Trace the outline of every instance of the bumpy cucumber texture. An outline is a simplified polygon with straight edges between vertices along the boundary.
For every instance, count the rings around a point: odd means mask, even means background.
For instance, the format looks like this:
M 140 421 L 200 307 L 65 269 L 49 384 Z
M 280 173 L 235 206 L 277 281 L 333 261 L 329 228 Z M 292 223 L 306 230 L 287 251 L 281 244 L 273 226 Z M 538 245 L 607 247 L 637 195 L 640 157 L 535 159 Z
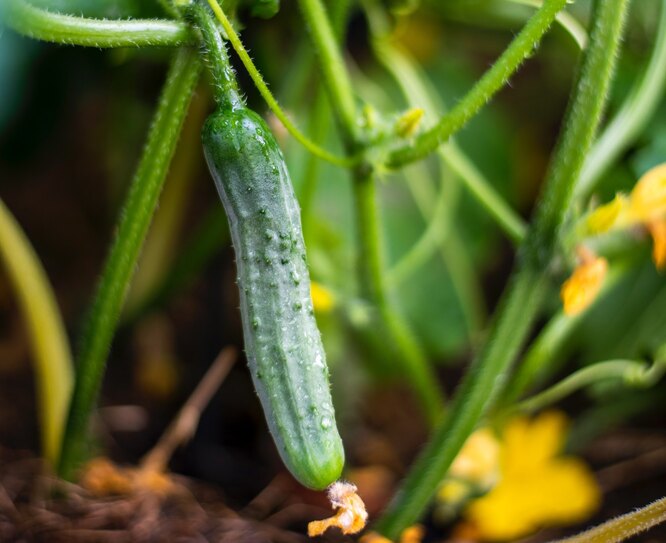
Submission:
M 256 389 L 264 409 L 270 430 L 283 460 L 294 476 L 304 485 L 316 489 L 323 489 L 339 477 L 344 463 L 344 450 L 337 430 L 331 398 L 324 350 L 314 316 L 299 210 L 282 153 L 266 124 L 256 113 L 238 104 L 231 107 L 222 107 L 207 119 L 203 129 L 203 142 L 206 159 L 228 216 L 236 256 L 246 353 Z

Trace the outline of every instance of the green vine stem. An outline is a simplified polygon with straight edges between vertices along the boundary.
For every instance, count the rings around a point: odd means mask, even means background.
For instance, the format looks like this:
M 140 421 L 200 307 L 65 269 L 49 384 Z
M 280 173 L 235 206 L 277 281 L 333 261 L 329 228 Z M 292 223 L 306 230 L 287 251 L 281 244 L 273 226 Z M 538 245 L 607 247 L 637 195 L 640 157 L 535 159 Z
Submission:
M 131 284 L 123 310 L 123 320 L 129 315 L 136 314 L 137 310 L 146 306 L 165 279 L 173 270 L 179 249 L 179 241 L 192 193 L 197 189 L 193 181 L 198 178 L 201 161 L 200 131 L 210 108 L 210 94 L 205 86 L 201 85 L 196 89 L 180 138 L 181 144 L 176 149 L 160 199 L 160 204 L 155 214 L 143 245 L 136 273 Z
M 660 104 L 666 88 L 666 20 L 666 0 L 662 0 L 657 34 L 650 59 L 642 76 L 632 89 L 620 109 L 595 143 L 586 160 L 575 190 L 577 197 L 583 198 L 593 190 L 597 182 L 603 177 L 622 154 L 640 134 L 645 126 L 652 118 Z
M 432 256 L 437 249 L 447 270 L 460 304 L 470 340 L 475 338 L 485 319 L 486 313 L 477 272 L 474 268 L 460 235 L 452 226 L 460 192 L 459 176 L 478 175 L 478 180 L 481 184 L 488 183 L 452 141 L 436 150 L 440 173 L 438 194 L 434 192 L 429 181 L 430 173 L 423 163 L 413 163 L 403 172 L 406 184 L 427 226 L 420 239 L 387 271 L 386 280 L 388 289 L 395 289 Z M 401 90 L 408 107 L 423 107 L 426 111 L 426 118 L 439 109 L 435 93 L 428 88 L 426 77 L 408 55 L 398 51 L 387 43 L 382 60 Z M 365 2 L 366 13 L 371 20 L 372 33 L 386 33 L 377 28 L 384 17 L 372 2 Z M 452 167 L 458 156 L 470 166 L 469 170 Z M 459 177 L 450 176 L 451 171 Z
M 145 19 L 110 20 L 79 17 L 52 12 L 32 6 L 27 0 L 3 0 L 8 3 L 0 10 L 3 14 L 6 24 L 17 32 L 31 38 L 57 43 L 102 48 L 161 46 L 177 46 L 192 42 L 192 37 L 187 26 L 180 22 L 169 20 Z
M 472 195 L 497 223 L 513 242 L 518 243 L 525 237 L 526 223 L 504 200 L 458 146 L 451 140 L 448 145 L 441 148 L 440 153 L 442 158 L 453 172 L 457 174 Z M 410 97 L 411 106 L 419 105 L 430 111 L 435 111 L 434 105 L 424 84 L 425 77 L 418 69 L 415 62 L 407 54 L 391 44 L 379 27 L 383 26 L 378 20 L 378 13 L 370 2 L 366 2 L 367 10 L 374 27 L 373 32 L 379 35 L 373 40 L 373 50 L 382 64 L 392 75 L 403 91 L 403 95 Z
M 313 41 L 332 106 L 335 111 L 344 135 L 345 143 L 353 149 L 358 140 L 358 132 L 355 99 L 350 79 L 340 52 L 334 30 L 321 0 L 299 0 L 302 13 L 311 32 Z
M 428 420 L 433 423 L 441 417 L 444 403 L 442 390 L 438 387 L 436 376 L 407 323 L 387 293 L 385 279 L 380 216 L 377 204 L 376 183 L 375 173 L 368 164 L 359 164 L 353 171 L 355 210 L 359 242 L 358 252 L 360 256 L 359 273 L 362 294 L 377 307 L 380 319 L 379 323 L 394 343 L 398 352 L 396 358 L 419 397 Z M 331 104 L 343 134 L 343 139 L 348 152 L 355 153 L 363 150 L 364 144 L 358 130 L 354 95 L 335 36 L 335 32 L 320 0 L 300 0 L 300 5 L 305 19 L 310 28 L 310 34 L 320 62 L 324 81 L 331 99 Z
M 228 245 L 230 240 L 226 215 L 220 206 L 214 206 L 201 220 L 178 253 L 178 256 L 161 278 L 134 307 L 128 309 L 123 316 L 123 326 L 131 326 L 142 316 L 167 303 L 175 295 L 197 278 L 206 265 L 220 249 Z
M 195 2 L 189 5 L 184 11 L 187 18 L 201 33 L 203 39 L 201 45 L 212 80 L 214 99 L 220 109 L 227 110 L 233 110 L 244 107 L 244 101 L 241 95 L 234 72 L 231 66 L 225 43 L 215 22 L 211 15 L 209 10 L 200 4 Z
M 556 17 L 557 22 L 571 37 L 577 46 L 581 51 L 586 48 L 588 41 L 588 36 L 586 30 L 576 18 L 566 11 L 561 11 Z M 519 4 L 529 6 L 536 8 L 540 8 L 543 4 L 543 0 L 508 0 L 515 4 Z
M 510 379 L 500 402 L 503 407 L 512 405 L 531 387 L 537 387 L 543 383 L 558 370 L 565 355 L 563 351 L 567 342 L 593 304 L 587 311 L 574 316 L 569 316 L 560 311 L 553 316 L 532 343 Z M 611 268 L 606 278 L 602 289 L 594 303 L 600 300 L 618 284 L 630 267 L 626 264 L 615 263 Z
M 380 221 L 377 203 L 376 184 L 373 172 L 355 178 L 354 191 L 361 257 L 359 264 L 362 293 L 375 304 L 379 312 L 380 320 L 389 336 L 395 343 L 398 350 L 397 359 L 418 395 L 423 407 L 424 413 L 429 421 L 434 424 L 440 418 L 443 411 L 443 399 L 436 376 L 406 322 L 388 297 L 385 281 L 383 253 L 381 243 Z
M 318 180 L 318 176 L 321 164 L 315 155 L 311 154 L 306 158 L 304 169 L 302 189 L 299 200 L 301 207 L 301 214 L 306 246 L 312 235 L 312 227 L 314 203 Z M 330 107 L 327 100 L 326 91 L 319 79 L 313 83 L 315 87 L 315 96 L 310 119 L 309 131 L 310 137 L 317 141 L 324 141 L 328 133 L 330 121 Z M 331 7 L 331 22 L 338 44 L 342 40 L 345 24 L 347 20 L 350 6 L 350 0 L 337 0 Z M 303 63 L 309 67 L 313 64 L 310 58 Z M 311 51 L 307 41 L 302 44 Z
M 88 427 L 88 421 L 99 391 L 111 342 L 146 233 L 149 228 L 190 101 L 199 76 L 201 66 L 194 51 L 184 49 L 177 52 L 168 74 L 143 153 L 118 222 L 115 239 L 109 252 L 102 276 L 84 328 L 79 351 L 76 379 L 59 466 L 60 476 L 71 478 L 74 470 L 83 455 Z
M 582 533 L 569 538 L 559 540 L 553 543 L 618 543 L 647 530 L 661 523 L 666 522 L 666 496 L 644 507 L 613 519 Z
M 437 249 L 440 257 L 449 274 L 450 279 L 461 308 L 470 339 L 475 339 L 486 316 L 486 309 L 481 293 L 477 271 L 472 264 L 468 249 L 457 230 L 451 227 L 460 191 L 460 183 L 447 166 L 444 156 L 450 144 L 438 149 L 437 155 L 439 175 L 437 186 L 433 187 L 432 173 L 424 162 L 413 163 L 402 171 L 402 177 L 426 225 L 426 229 L 420 239 L 386 274 L 386 285 L 389 290 L 393 290 L 430 256 L 432 251 Z M 393 107 L 393 101 L 382 87 L 377 86 L 360 72 L 356 71 L 354 81 L 361 97 L 368 103 L 380 104 L 386 109 Z M 413 84 L 403 85 L 407 79 L 403 73 L 398 86 L 402 89 L 407 107 L 420 107 L 431 102 L 435 105 L 437 101 L 433 90 L 423 88 L 426 94 L 419 94 L 420 87 L 426 87 L 427 79 L 419 80 L 419 87 Z M 441 106 L 426 107 L 426 117 Z M 441 222 L 441 230 L 435 223 Z M 370 4 L 366 2 L 366 8 L 370 9 Z M 443 214 L 438 213 L 438 205 Z
M 657 358 L 651 366 L 647 366 L 643 361 L 625 360 L 612 360 L 598 363 L 588 366 L 576 371 L 561 381 L 541 392 L 517 404 L 514 409 L 522 411 L 533 412 L 555 403 L 581 389 L 599 382 L 607 380 L 622 380 L 627 386 L 646 388 L 655 385 L 666 372 L 666 360 Z
M 270 109 L 294 138 L 313 154 L 326 161 L 338 166 L 348 168 L 353 166 L 357 163 L 358 159 L 337 156 L 324 149 L 311 140 L 297 128 L 282 109 L 265 82 L 261 74 L 256 67 L 231 23 L 216 0 L 207 0 L 210 6 L 225 32 L 230 43 L 242 62 L 260 94 Z
M 54 293 L 43 268 L 28 239 L 4 202 L 0 199 L 0 255 L 4 262 L 7 275 L 13 286 L 30 335 L 30 343 L 34 354 L 38 410 L 43 454 L 51 466 L 55 467 L 61 444 L 70 396 L 73 385 L 73 364 L 67 335 Z
M 416 137 L 412 143 L 394 150 L 387 156 L 386 165 L 390 168 L 397 168 L 426 156 L 466 124 L 508 81 L 525 59 L 531 56 L 559 12 L 565 6 L 566 0 L 546 0 L 543 6 L 538 10 L 495 63 L 449 113 L 445 114 L 435 126 Z
M 584 56 L 578 80 L 572 95 L 563 130 L 546 177 L 544 194 L 538 205 L 534 222 L 520 251 L 517 267 L 504 294 L 484 347 L 460 385 L 450 409 L 406 477 L 402 487 L 378 522 L 376 529 L 390 539 L 396 539 L 402 531 L 420 518 L 461 447 L 500 392 L 507 373 L 526 337 L 548 291 L 546 270 L 556 250 L 556 237 L 572 200 L 572 190 L 599 123 L 612 76 L 624 18 L 627 10 L 627 0 L 596 0 L 594 7 L 590 44 Z

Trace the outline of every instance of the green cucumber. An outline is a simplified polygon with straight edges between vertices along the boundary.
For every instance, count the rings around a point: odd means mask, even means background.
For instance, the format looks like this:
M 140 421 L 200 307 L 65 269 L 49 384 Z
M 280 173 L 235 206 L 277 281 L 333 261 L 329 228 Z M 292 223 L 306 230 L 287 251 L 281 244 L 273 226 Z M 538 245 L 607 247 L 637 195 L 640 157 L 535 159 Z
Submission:
M 207 11 L 195 7 L 195 21 L 201 30 L 208 49 L 207 54 L 215 85 L 218 108 L 205 122 L 202 133 L 205 156 L 227 214 L 236 257 L 246 355 L 256 390 L 262 404 L 268 425 L 283 461 L 294 476 L 304 485 L 316 489 L 323 489 L 339 478 L 344 464 L 344 451 L 335 420 L 325 355 L 314 314 L 299 210 L 282 152 L 266 124 L 259 115 L 246 107 L 239 95 L 221 38 Z

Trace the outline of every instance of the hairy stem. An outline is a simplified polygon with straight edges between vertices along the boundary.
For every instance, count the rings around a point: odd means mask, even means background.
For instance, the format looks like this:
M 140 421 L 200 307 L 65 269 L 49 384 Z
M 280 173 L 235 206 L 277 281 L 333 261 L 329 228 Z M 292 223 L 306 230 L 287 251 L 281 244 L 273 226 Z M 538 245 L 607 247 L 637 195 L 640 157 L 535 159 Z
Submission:
M 585 532 L 569 538 L 559 540 L 554 543 L 618 543 L 661 523 L 666 522 L 666 496 L 642 508 L 610 520 Z
M 138 19 L 114 20 L 87 18 L 61 14 L 32 6 L 27 0 L 5 0 L 4 15 L 6 24 L 19 33 L 34 39 L 57 43 L 102 48 L 125 47 L 176 46 L 192 42 L 192 37 L 186 25 L 178 21 L 154 19 Z
M 358 135 L 356 116 L 356 107 L 351 83 L 331 22 L 328 17 L 324 6 L 321 0 L 299 0 L 301 10 L 310 30 L 313 44 L 319 60 L 326 88 L 332 105 L 344 133 L 346 144 L 351 148 L 355 145 Z
M 633 88 L 619 110 L 595 143 L 587 157 L 575 190 L 577 198 L 587 196 L 641 132 L 654 115 L 662 100 L 666 87 L 666 21 L 666 0 L 662 0 L 660 17 L 656 39 L 649 62 L 642 76 Z
M 643 361 L 625 360 L 611 360 L 594 364 L 578 370 L 559 382 L 545 390 L 519 403 L 514 409 L 524 411 L 533 412 L 555 403 L 581 389 L 604 380 L 616 379 L 624 380 L 627 385 L 634 387 L 649 387 L 654 385 L 666 371 L 666 365 L 663 360 L 656 360 L 652 366 L 648 367 Z
M 474 86 L 463 99 L 433 127 L 419 136 L 411 143 L 392 151 L 387 158 L 386 165 L 391 168 L 397 168 L 406 164 L 423 158 L 465 125 L 498 91 L 504 87 L 523 61 L 533 54 L 541 39 L 550 27 L 558 13 L 565 6 L 566 0 L 546 0 L 543 6 L 538 10 L 495 63 Z
M 320 158 L 340 167 L 352 167 L 357 161 L 354 157 L 344 158 L 332 154 L 315 143 L 299 130 L 282 109 L 268 87 L 261 74 L 256 67 L 228 18 L 216 0 L 207 0 L 216 17 L 222 26 L 233 48 L 241 60 L 254 84 L 270 109 L 280 121 L 291 135 L 309 151 Z
M 183 49 L 177 53 L 171 67 L 159 102 L 142 156 L 118 221 L 115 239 L 112 245 L 85 325 L 79 350 L 76 379 L 59 466 L 60 476 L 71 478 L 78 462 L 83 455 L 88 429 L 88 421 L 95 404 L 105 369 L 105 365 L 113 336 L 141 248 L 157 205 L 159 196 L 201 68 L 199 61 L 193 51 Z
M 622 25 L 627 9 L 627 0 L 597 0 L 593 14 L 594 24 L 577 83 L 573 91 L 565 124 L 545 180 L 544 195 L 538 205 L 534 222 L 521 249 L 517 265 L 495 317 L 484 348 L 474 362 L 455 395 L 451 408 L 408 474 L 402 487 L 378 523 L 377 530 L 392 540 L 422 515 L 441 481 L 463 444 L 500 393 L 510 367 L 525 339 L 547 291 L 547 268 L 557 249 L 553 233 L 558 232 L 570 204 L 572 189 L 599 122 L 608 89 L 621 36 Z
M 441 417 L 443 410 L 443 400 L 442 393 L 438 386 L 437 378 L 406 322 L 387 294 L 385 279 L 384 259 L 377 202 L 376 183 L 373 173 L 356 177 L 354 187 L 355 193 L 356 215 L 358 224 L 360 261 L 359 266 L 362 294 L 376 305 L 381 323 L 398 350 L 397 360 L 402 367 L 407 378 L 413 386 L 422 404 L 424 412 L 429 421 L 433 423 Z

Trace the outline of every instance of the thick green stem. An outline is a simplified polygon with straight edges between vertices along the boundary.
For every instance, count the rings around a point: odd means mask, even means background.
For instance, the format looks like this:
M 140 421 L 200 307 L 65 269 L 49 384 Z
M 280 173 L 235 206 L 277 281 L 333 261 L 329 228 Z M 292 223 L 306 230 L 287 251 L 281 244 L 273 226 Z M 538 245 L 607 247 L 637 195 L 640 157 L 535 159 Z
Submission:
M 630 92 L 620 109 L 595 143 L 586 160 L 575 190 L 576 196 L 582 198 L 586 197 L 632 143 L 650 121 L 661 103 L 666 87 L 666 21 L 666 0 L 662 0 L 660 17 L 657 35 L 649 62 L 642 76 Z
M 597 0 L 593 14 L 594 25 L 564 127 L 546 178 L 544 196 L 538 205 L 535 222 L 529 229 L 516 270 L 503 297 L 484 348 L 476 359 L 455 395 L 451 408 L 407 476 L 400 491 L 378 523 L 377 529 L 388 538 L 394 539 L 423 514 L 442 479 L 462 446 L 502 389 L 508 371 L 527 335 L 547 291 L 547 276 L 545 271 L 556 251 L 554 233 L 558 232 L 570 204 L 572 189 L 599 122 L 608 89 L 621 36 L 622 23 L 627 10 L 627 0 Z
M 440 155 L 450 169 L 458 175 L 471 194 L 498 224 L 511 240 L 518 244 L 523 239 L 526 231 L 525 222 L 502 198 L 457 145 L 452 141 L 439 149 Z M 373 42 L 373 48 L 378 58 L 399 84 L 404 94 L 409 100 L 412 107 L 419 106 L 424 107 L 432 113 L 435 109 L 424 83 L 425 76 L 419 72 L 415 62 L 406 54 L 390 43 L 386 37 L 377 37 Z M 368 12 L 372 17 L 373 27 L 382 27 L 373 5 L 368 2 Z
M 271 110 L 281 122 L 290 134 L 309 151 L 324 160 L 341 167 L 351 167 L 359 161 L 354 157 L 342 158 L 332 154 L 322 148 L 302 133 L 284 112 L 271 92 L 247 51 L 228 18 L 220 6 L 218 0 L 207 0 L 210 6 L 225 32 L 229 41 L 241 60 L 258 91 L 264 99 Z
M 88 18 L 60 14 L 35 7 L 25 0 L 5 0 L 4 15 L 6 24 L 21 34 L 36 39 L 57 43 L 102 48 L 125 47 L 176 46 L 192 42 L 192 37 L 186 25 L 177 21 L 154 19 L 140 19 L 112 20 Z
M 531 56 L 545 34 L 550 27 L 559 11 L 564 7 L 566 0 L 546 0 L 544 4 L 528 22 L 496 62 L 475 85 L 462 100 L 432 128 L 420 135 L 410 144 L 392 151 L 385 162 L 389 168 L 397 168 L 406 164 L 423 158 L 465 125 L 508 81 L 525 59 Z
M 412 467 L 400 490 L 376 526 L 377 530 L 390 539 L 396 539 L 402 531 L 420 518 L 457 453 L 501 388 L 507 370 L 521 346 L 546 292 L 546 280 L 539 269 L 524 268 L 511 284 L 499 309 L 499 316 L 492 327 L 484 349 L 468 372 L 455 397 L 443 421 Z
M 579 74 L 576 93 L 570 102 L 564 121 L 564 132 L 554 152 L 541 201 L 535 214 L 534 224 L 526 241 L 527 251 L 537 262 L 538 267 L 544 265 L 554 249 L 559 231 L 569 212 L 573 196 L 573 190 L 578 180 L 582 167 L 599 125 L 613 75 L 627 9 L 628 0 L 595 0 L 593 27 L 590 36 L 590 43 L 584 57 Z
M 373 173 L 358 172 L 354 186 L 355 192 L 356 214 L 358 224 L 360 261 L 359 266 L 362 294 L 376 305 L 382 323 L 397 349 L 397 360 L 404 370 L 406 378 L 411 382 L 421 402 L 426 416 L 432 424 L 440 419 L 443 411 L 443 399 L 441 390 L 438 386 L 437 378 L 406 322 L 387 294 L 385 278 L 380 220 L 376 198 L 376 182 Z
M 564 10 L 557 14 L 556 20 L 559 25 L 571 36 L 577 46 L 581 51 L 586 48 L 588 40 L 587 32 L 581 23 L 573 16 L 565 10 Z M 543 4 L 543 0 L 509 0 L 509 2 L 540 8 Z
M 226 50 L 226 45 L 210 12 L 200 4 L 194 3 L 189 6 L 186 11 L 187 17 L 200 30 L 203 40 L 202 47 L 207 66 L 212 77 L 214 90 L 213 95 L 218 107 L 227 110 L 237 109 L 245 105 L 240 95 L 235 75 Z
M 374 173 L 368 164 L 360 164 L 354 171 L 353 177 L 359 242 L 359 275 L 363 295 L 377 307 L 382 325 L 398 350 L 397 358 L 420 399 L 427 417 L 432 422 L 440 417 L 443 406 L 442 393 L 437 384 L 436 376 L 406 322 L 387 294 L 382 246 L 381 223 L 376 200 L 376 182 Z M 335 36 L 334 29 L 320 0 L 300 0 L 301 8 L 311 32 L 314 46 L 319 58 L 324 79 L 334 113 L 342 130 L 344 142 L 349 153 L 356 153 L 364 149 L 364 141 L 357 128 L 355 100 L 349 78 Z
M 87 438 L 89 417 L 94 407 L 105 369 L 105 365 L 113 336 L 140 251 L 156 207 L 161 190 L 200 71 L 200 64 L 195 53 L 185 49 L 178 52 L 171 66 L 136 174 L 133 180 L 116 229 L 116 236 L 108 256 L 91 309 L 86 322 L 79 350 L 76 380 L 60 461 L 59 471 L 62 476 L 71 478 L 77 463 L 81 459 Z

